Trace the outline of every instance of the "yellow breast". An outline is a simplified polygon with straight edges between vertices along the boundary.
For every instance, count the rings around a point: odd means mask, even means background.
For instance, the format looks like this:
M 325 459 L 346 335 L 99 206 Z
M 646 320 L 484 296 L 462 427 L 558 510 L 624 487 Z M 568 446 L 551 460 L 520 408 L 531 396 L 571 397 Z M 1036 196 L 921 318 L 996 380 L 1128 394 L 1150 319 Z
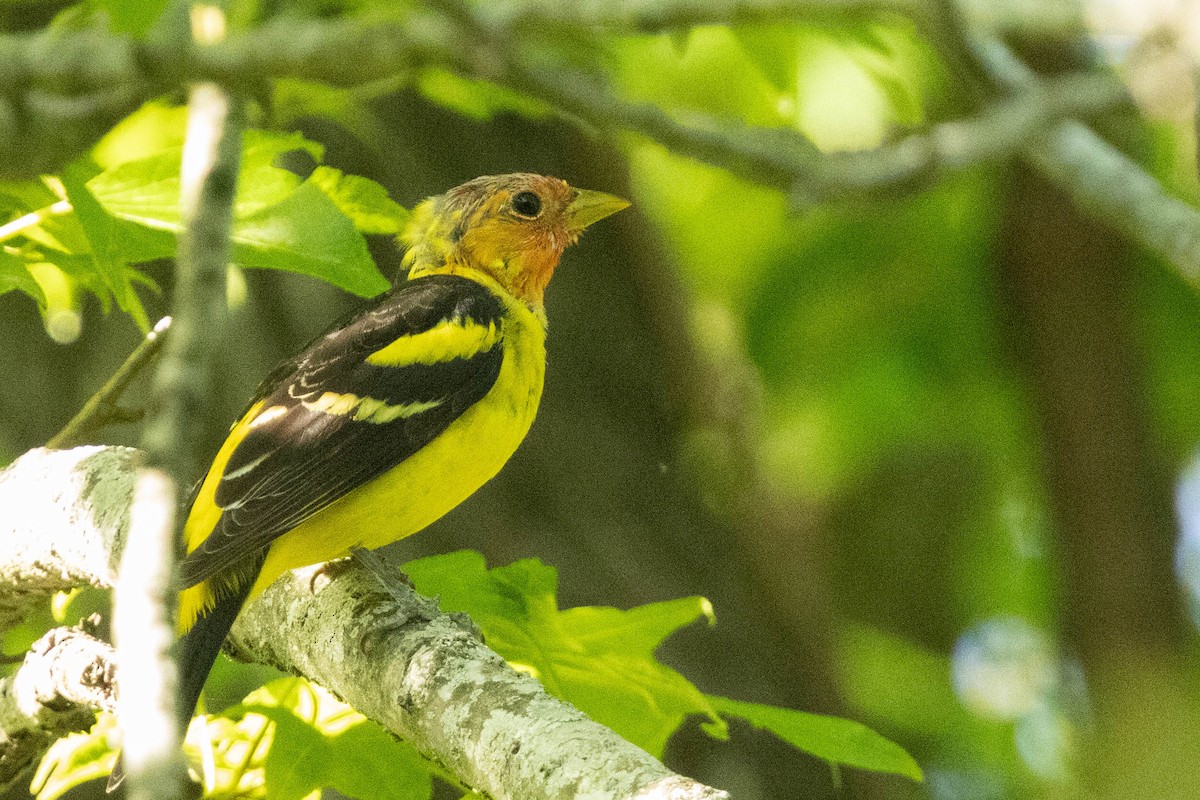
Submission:
M 452 509 L 498 473 L 520 444 L 533 422 L 542 393 L 545 364 L 545 327 L 543 321 L 523 304 L 502 293 L 508 309 L 505 318 L 502 343 L 504 354 L 500 375 L 488 394 L 464 413 L 428 445 L 385 474 L 348 494 L 275 541 L 249 597 L 255 597 L 286 570 L 347 555 L 351 546 L 377 548 L 421 530 Z

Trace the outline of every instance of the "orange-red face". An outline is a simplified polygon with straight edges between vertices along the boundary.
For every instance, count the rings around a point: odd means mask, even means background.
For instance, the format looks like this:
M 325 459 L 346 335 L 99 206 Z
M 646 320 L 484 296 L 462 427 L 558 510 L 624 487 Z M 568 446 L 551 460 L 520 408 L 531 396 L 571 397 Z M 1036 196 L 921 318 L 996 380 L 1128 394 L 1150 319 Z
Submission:
M 405 236 L 410 246 L 408 259 L 415 274 L 449 270 L 464 266 L 487 273 L 517 298 L 540 308 L 544 291 L 565 248 L 576 241 L 587 226 L 629 205 L 625 200 L 604 193 L 575 189 L 560 179 L 527 173 L 476 178 L 418 206 Z

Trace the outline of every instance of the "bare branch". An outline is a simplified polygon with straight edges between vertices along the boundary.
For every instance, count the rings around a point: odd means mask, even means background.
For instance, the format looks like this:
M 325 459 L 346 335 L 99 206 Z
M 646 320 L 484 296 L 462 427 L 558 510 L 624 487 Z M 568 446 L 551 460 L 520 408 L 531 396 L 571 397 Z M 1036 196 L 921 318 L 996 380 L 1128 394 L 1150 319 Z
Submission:
M 229 86 L 251 86 L 265 79 L 290 77 L 319 80 L 343 86 L 394 76 L 422 66 L 444 66 L 473 77 L 498 82 L 530 95 L 603 131 L 634 131 L 683 154 L 727 169 L 745 178 L 792 192 L 803 202 L 824 201 L 910 188 L 955 170 L 1007 156 L 1065 118 L 1102 113 L 1123 101 L 1120 83 L 1105 73 L 1069 76 L 1053 81 L 1029 83 L 973 118 L 947 123 L 903 140 L 860 153 L 825 156 L 795 130 L 750 128 L 731 120 L 625 100 L 603 80 L 558 63 L 551 47 L 535 52 L 538 35 L 521 36 L 531 20 L 572 25 L 580 29 L 606 27 L 645 29 L 712 22 L 744 21 L 776 14 L 801 16 L 831 10 L 873 12 L 887 10 L 929 20 L 937 16 L 940 5 L 922 0 L 728 0 L 713 7 L 690 0 L 517 4 L 509 11 L 442 0 L 437 9 L 410 14 L 405 20 L 278 21 L 194 53 L 182 62 L 172 47 L 149 44 L 139 58 L 109 63 L 109 79 L 153 85 L 167 75 L 176 80 L 211 78 Z M 5 76 L 5 49 L 21 81 L 40 87 L 48 74 L 61 79 L 64 62 L 80 72 L 86 59 L 75 47 L 95 48 L 95 31 L 77 41 L 59 36 L 54 61 L 43 63 L 44 49 L 15 46 L 0 36 L 0 80 Z M 960 7 L 968 23 L 994 25 L 1032 9 L 1028 0 L 1008 0 L 1000 5 L 964 0 Z M 1042 18 L 1071 31 L 1078 29 L 1079 6 L 1072 0 L 1036 4 Z M 118 66 L 141 64 L 147 74 L 129 75 Z M 1093 191 L 1094 183 L 1077 187 L 1082 195 Z M 1157 247 L 1171 249 L 1172 241 L 1160 240 Z M 73 72 L 74 83 L 89 84 Z
M 234 628 L 233 654 L 310 677 L 450 770 L 467 786 L 490 797 L 532 799 L 582 796 L 603 800 L 645 797 L 714 799 L 728 796 L 671 773 L 654 758 L 566 704 L 547 695 L 536 680 L 517 672 L 480 642 L 471 627 L 437 611 L 435 605 L 398 582 L 386 587 L 356 563 L 345 563 L 330 579 L 321 566 L 298 570 L 276 583 L 240 617 Z
M 16 672 L 0 681 L 0 794 L 5 792 L 28 774 L 56 739 L 71 732 L 85 730 L 94 723 L 96 710 L 113 711 L 115 699 L 114 664 L 111 646 L 77 629 L 57 628 L 50 631 L 33 644 Z
M 138 498 L 150 494 L 145 505 L 158 513 L 136 518 L 122 564 L 114 602 L 114 634 L 126 684 L 138 690 L 122 692 L 119 717 L 129 780 L 128 796 L 134 800 L 171 800 L 182 796 L 187 774 L 180 748 L 183 733 L 176 710 L 176 671 L 170 649 L 175 637 L 176 597 L 173 575 L 176 545 L 181 540 L 185 515 L 175 513 L 181 505 L 181 492 L 199 472 L 196 444 L 202 433 L 193 421 L 203 417 L 212 383 L 212 359 L 225 319 L 226 272 L 231 248 L 230 234 L 241 152 L 241 108 L 226 90 L 210 82 L 191 87 L 187 131 L 181 168 L 181 208 L 186 228 L 180 242 L 173 307 L 176 322 L 154 381 L 154 412 L 142 440 L 153 467 L 138 483 Z M 216 6 L 194 6 L 192 27 L 201 50 L 223 37 L 224 16 Z
M 135 450 L 117 447 L 82 447 L 64 451 L 32 449 L 0 473 L 0 507 L 3 511 L 3 533 L 0 537 L 0 630 L 20 622 L 29 608 L 55 593 L 84 585 L 111 587 L 115 579 L 117 555 L 124 547 L 133 495 L 135 469 L 141 455 Z M 56 536 L 42 535 L 47 530 L 61 532 Z
M 1078 121 L 1066 119 L 1025 144 L 1021 151 L 1027 160 L 1065 189 L 1080 207 L 1134 241 L 1171 262 L 1192 285 L 1200 288 L 1200 211 L 1168 193 L 1161 183 L 1130 158 Z M 974 51 L 996 82 L 1012 91 L 1027 91 L 1041 82 L 1038 76 L 1024 64 L 998 39 L 981 39 L 974 43 Z
M 237 654 L 264 661 L 320 682 L 392 732 L 411 741 L 434 761 L 447 767 L 465 783 L 491 797 L 530 800 L 584 796 L 598 800 L 726 800 L 729 795 L 670 772 L 661 763 L 563 702 L 549 697 L 535 680 L 515 671 L 481 643 L 457 615 L 438 614 L 431 604 L 401 585 L 383 587 L 374 576 L 350 564 L 323 572 L 313 567 L 284 577 L 245 610 L 234 631 Z M 40 526 L 11 525 L 9 517 L 0 517 L 0 542 L 35 537 L 48 552 L 91 553 L 113 540 L 95 527 L 76 527 L 75 520 L 93 513 L 127 520 L 132 491 L 107 493 L 101 509 L 85 488 L 95 484 L 134 485 L 131 451 L 115 448 L 79 448 L 84 451 L 34 451 L 21 458 L 2 475 L 14 491 L 54 480 L 76 492 L 73 502 L 65 488 L 51 494 L 60 500 L 37 514 Z M 0 591 L 44 591 L 42 582 L 22 583 L 24 572 L 0 569 Z M 87 582 L 103 583 L 112 577 L 106 560 L 60 565 L 73 575 L 88 575 L 90 566 L 100 566 Z M 60 476 L 47 475 L 44 462 L 48 457 L 66 470 Z
M 496 13 L 509 15 L 513 22 L 541 25 L 551 22 L 589 28 L 648 33 L 685 29 L 699 25 L 768 23 L 786 20 L 813 20 L 891 14 L 912 18 L 930 18 L 940 13 L 939 3 L 928 0 L 620 0 L 578 0 L 572 4 L 543 1 L 510 6 L 502 5 Z M 985 30 L 1039 36 L 1070 36 L 1081 30 L 1083 19 L 1081 5 L 1073 0 L 960 0 L 959 6 L 972 25 Z
M 830 155 L 817 164 L 811 176 L 797 180 L 792 197 L 803 203 L 821 202 L 927 184 L 952 173 L 974 165 L 996 161 L 1023 149 L 1029 141 L 1058 121 L 1077 116 L 1088 117 L 1114 109 L 1128 99 L 1125 89 L 1112 75 L 1087 73 L 1067 75 L 1032 86 L 1012 96 L 1003 98 L 974 117 L 943 123 L 892 144 L 885 144 L 873 150 Z

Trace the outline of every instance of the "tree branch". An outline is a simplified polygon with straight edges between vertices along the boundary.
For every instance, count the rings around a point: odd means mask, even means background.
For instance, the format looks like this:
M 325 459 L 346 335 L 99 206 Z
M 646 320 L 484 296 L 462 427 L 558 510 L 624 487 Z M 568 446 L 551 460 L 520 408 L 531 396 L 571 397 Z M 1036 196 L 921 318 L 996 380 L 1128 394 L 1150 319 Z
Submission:
M 155 512 L 134 518 L 114 598 L 114 635 L 125 684 L 138 690 L 121 692 L 119 715 L 131 800 L 171 800 L 182 796 L 187 773 L 180 748 L 183 734 L 176 711 L 176 670 L 170 650 L 175 638 L 176 601 L 174 571 L 177 542 L 183 541 L 182 491 L 200 471 L 196 445 L 203 431 L 193 421 L 203 418 L 212 387 L 213 357 L 226 315 L 226 274 L 231 248 L 230 235 L 241 153 L 241 104 L 225 89 L 213 83 L 199 83 L 190 87 L 187 128 L 180 174 L 180 204 L 185 227 L 180 243 L 173 303 L 175 324 L 154 381 L 153 413 L 142 438 L 152 468 L 138 481 L 134 500 Z M 192 32 L 200 53 L 224 37 L 225 17 L 217 6 L 192 6 Z
M 135 470 L 141 454 L 129 448 L 92 446 L 63 451 L 36 449 L 27 453 L 0 473 L 0 509 L 4 510 L 0 546 L 0 631 L 18 623 L 31 607 L 55 593 L 84 585 L 111 587 L 115 579 L 118 557 L 124 548 L 133 497 Z M 54 535 L 43 535 L 46 530 L 59 532 Z
M 500 14 L 509 14 L 514 22 L 540 26 L 550 22 L 581 27 L 643 33 L 653 33 L 690 28 L 698 25 L 771 23 L 786 20 L 840 19 L 886 14 L 925 19 L 940 14 L 939 3 L 926 0 L 621 0 L 578 0 L 572 3 L 534 2 L 503 9 Z M 1069 36 L 1079 31 L 1083 23 L 1081 4 L 1069 0 L 960 0 L 959 6 L 973 26 L 992 31 L 1038 36 Z
M 568 705 L 547 695 L 537 680 L 517 672 L 476 638 L 477 634 L 454 615 L 438 614 L 436 605 L 400 583 L 384 588 L 375 576 L 351 561 L 330 580 L 320 566 L 298 570 L 276 583 L 240 617 L 234 628 L 232 651 L 236 657 L 270 664 L 313 679 L 453 773 L 466 785 L 488 797 L 528 800 L 557 797 L 717 799 L 728 795 L 669 772 L 657 760 Z
M 1082 123 L 1065 119 L 1024 144 L 1022 152 L 1027 161 L 1062 187 L 1082 209 L 1173 264 L 1187 281 L 1200 289 L 1200 211 L 1187 203 L 1168 194 L 1161 183 L 1135 162 Z M 973 51 L 996 82 L 1012 91 L 1021 92 L 1044 82 L 999 40 L 983 38 L 974 42 Z
M 351 564 L 322 573 L 314 567 L 284 577 L 242 613 L 233 638 L 235 652 L 310 678 L 323 685 L 457 775 L 466 784 L 492 798 L 530 800 L 584 796 L 598 800 L 726 800 L 729 795 L 670 772 L 661 763 L 565 703 L 548 696 L 536 681 L 513 670 L 454 615 L 437 614 L 431 603 L 402 586 L 384 588 L 374 576 Z M 90 447 L 67 451 L 32 450 L 0 474 L 0 488 L 19 498 L 36 525 L 8 516 L 0 517 L 0 593 L 47 594 L 68 581 L 48 582 L 37 576 L 48 569 L 61 569 L 79 582 L 105 586 L 113 579 L 112 554 L 100 559 L 73 561 L 121 541 L 98 526 L 77 524 L 94 516 L 127 524 L 134 495 L 134 450 Z M 30 554 L 47 553 L 52 559 L 37 570 L 29 569 Z M 100 485 L 124 489 L 100 494 L 88 488 Z M 40 758 L 41 752 L 25 752 L 26 767 Z
M 4 793 L 29 773 L 56 739 L 69 733 L 88 729 L 95 721 L 96 710 L 112 711 L 115 704 L 114 660 L 111 646 L 77 629 L 57 628 L 48 632 L 33 644 L 16 672 L 0 681 L 0 794 Z

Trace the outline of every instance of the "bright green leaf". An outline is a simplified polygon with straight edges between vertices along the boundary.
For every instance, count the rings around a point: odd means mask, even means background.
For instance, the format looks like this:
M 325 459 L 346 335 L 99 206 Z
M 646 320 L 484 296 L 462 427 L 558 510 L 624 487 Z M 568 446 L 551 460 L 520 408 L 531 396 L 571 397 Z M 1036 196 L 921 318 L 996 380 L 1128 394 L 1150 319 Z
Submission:
M 711 605 L 705 597 L 690 597 L 640 606 L 625 611 L 609 607 L 585 606 L 558 612 L 573 630 L 579 631 L 580 640 L 586 642 L 590 648 L 610 650 L 623 649 L 651 653 L 673 632 L 694 622 L 702 615 L 713 625 L 716 621 Z
M 374 722 L 364 720 L 330 740 L 329 787 L 358 800 L 426 800 L 432 795 L 432 780 L 428 764 L 411 746 L 396 739 Z
M 111 21 L 111 26 L 114 31 L 140 37 L 146 34 L 161 15 L 169 0 L 94 0 L 96 7 L 107 12 Z
M 88 188 L 112 215 L 147 227 L 178 233 L 182 228 L 182 214 L 180 206 L 180 171 L 183 149 L 181 141 L 140 159 L 122 162 L 104 170 L 88 181 Z M 275 165 L 276 160 L 285 153 L 302 151 L 319 161 L 323 154 L 323 147 L 296 134 L 249 130 L 243 134 L 243 148 L 234 213 L 235 219 L 243 219 L 267 207 L 283 201 L 301 182 L 299 176 Z
M 851 720 L 738 701 L 716 696 L 707 697 L 722 715 L 743 719 L 757 727 L 770 731 L 793 746 L 836 764 L 902 775 L 918 781 L 923 780 L 923 774 L 918 764 L 903 748 L 860 723 Z
M 476 551 L 462 550 L 409 562 L 403 568 L 419 591 L 439 597 L 441 607 L 447 611 L 469 610 L 478 623 L 484 616 L 500 616 L 515 620 L 526 619 L 526 603 L 520 592 L 503 592 L 501 584 L 489 577 L 484 556 Z M 557 590 L 557 572 L 548 568 L 531 573 L 541 576 L 546 591 L 552 594 Z M 516 567 L 528 563 L 521 561 L 510 565 L 510 575 Z
M 263 165 L 272 164 L 278 156 L 291 152 L 306 152 L 317 163 L 323 162 L 325 146 L 318 142 L 307 139 L 299 132 L 285 132 L 256 129 L 248 129 L 243 134 L 242 164 Z
M 652 604 L 628 611 L 610 608 L 588 607 L 559 611 L 556 602 L 557 572 L 534 558 L 488 570 L 481 554 L 463 551 L 407 563 L 404 568 L 420 592 L 438 595 L 445 611 L 467 611 L 483 631 L 490 646 L 516 667 L 537 677 L 550 691 L 655 755 L 661 755 L 667 740 L 689 714 L 700 714 L 722 725 L 704 695 L 683 676 L 654 659 L 654 651 L 669 633 L 704 616 L 711 616 L 711 609 L 704 598 L 691 598 Z
M 374 181 L 364 177 L 345 174 L 336 169 L 319 165 L 308 178 L 323 191 L 345 215 L 351 219 L 358 230 L 364 233 L 396 235 L 401 232 L 408 219 L 408 212 L 389 197 L 386 189 Z
M 103 169 L 108 170 L 128 162 L 141 160 L 174 149 L 182 148 L 185 139 L 188 110 L 186 106 L 168 105 L 158 100 L 146 103 L 115 126 L 92 149 L 92 159 Z
M 734 35 L 747 55 L 770 82 L 781 92 L 794 92 L 798 76 L 798 68 L 801 39 L 798 26 L 790 24 L 756 25 L 733 29 Z
M 331 754 L 327 738 L 311 725 L 283 708 L 251 707 L 253 712 L 265 716 L 274 723 L 273 739 L 265 761 L 265 777 L 270 796 L 278 800 L 300 800 L 325 784 L 331 760 Z
M 0 182 L 0 215 L 20 216 L 27 212 L 47 207 L 61 199 L 41 180 L 28 180 L 26 181 L 8 181 Z
M 63 171 L 62 180 L 76 217 L 82 227 L 90 245 L 95 267 L 120 308 L 131 316 L 143 330 L 149 330 L 148 316 L 133 286 L 133 276 L 137 273 L 130 269 L 122 251 L 116 228 L 116 221 L 97 200 L 85 184 L 91 167 L 78 163 Z
M 88 187 L 107 210 L 114 216 L 149 228 L 177 233 L 181 232 L 183 223 L 180 202 L 180 170 L 182 148 L 174 148 L 137 161 L 127 162 L 100 174 L 88 182 Z M 239 175 L 238 191 L 234 206 L 234 219 L 243 218 L 283 200 L 301 183 L 301 179 L 292 173 L 274 166 L 264 156 L 265 150 L 259 147 L 256 158 L 248 158 L 243 162 Z
M 0 249 L 0 295 L 13 290 L 20 290 L 37 302 L 39 307 L 44 310 L 46 306 L 46 296 L 22 260 Z
M 423 95 L 434 102 L 474 119 L 487 120 L 501 112 L 514 112 L 530 118 L 543 118 L 549 115 L 548 108 L 542 103 L 527 96 L 489 82 L 465 78 L 445 70 L 432 68 L 423 70 L 418 80 L 418 88 Z
M 358 800 L 425 800 L 431 796 L 432 782 L 428 765 L 409 745 L 398 740 L 323 689 L 299 678 L 284 678 L 270 683 L 249 695 L 245 703 L 230 712 L 235 714 L 258 713 L 275 723 L 265 765 L 265 774 L 270 798 L 297 800 L 320 788 L 329 787 Z
M 377 270 L 354 221 L 313 181 L 302 182 L 298 176 L 273 164 L 284 153 L 302 151 L 319 160 L 324 154 L 321 146 L 298 135 L 251 130 L 246 132 L 232 229 L 233 261 L 240 266 L 280 269 L 316 277 L 361 296 L 372 296 L 388 288 L 389 283 Z M 181 148 L 172 148 L 143 159 L 123 163 L 94 177 L 86 186 L 111 215 L 141 228 L 142 233 L 121 237 L 141 255 L 155 258 L 169 254 L 170 241 L 160 234 L 179 235 L 183 225 L 179 201 Z M 340 202 L 360 216 L 364 227 L 386 228 L 384 217 L 395 212 L 381 187 L 365 179 L 342 176 L 335 180 L 331 169 L 320 178 Z
M 55 800 L 77 785 L 106 776 L 111 772 L 116 760 L 116 752 L 108 746 L 108 732 L 116 725 L 112 715 L 102 714 L 89 732 L 71 734 L 56 741 L 43 758 L 31 782 L 30 790 L 38 800 Z
M 317 277 L 360 296 L 369 297 L 388 289 L 390 284 L 379 272 L 371 258 L 364 239 L 351 222 L 322 191 L 307 181 L 283 201 L 235 222 L 232 235 L 234 261 L 242 266 L 279 269 Z

